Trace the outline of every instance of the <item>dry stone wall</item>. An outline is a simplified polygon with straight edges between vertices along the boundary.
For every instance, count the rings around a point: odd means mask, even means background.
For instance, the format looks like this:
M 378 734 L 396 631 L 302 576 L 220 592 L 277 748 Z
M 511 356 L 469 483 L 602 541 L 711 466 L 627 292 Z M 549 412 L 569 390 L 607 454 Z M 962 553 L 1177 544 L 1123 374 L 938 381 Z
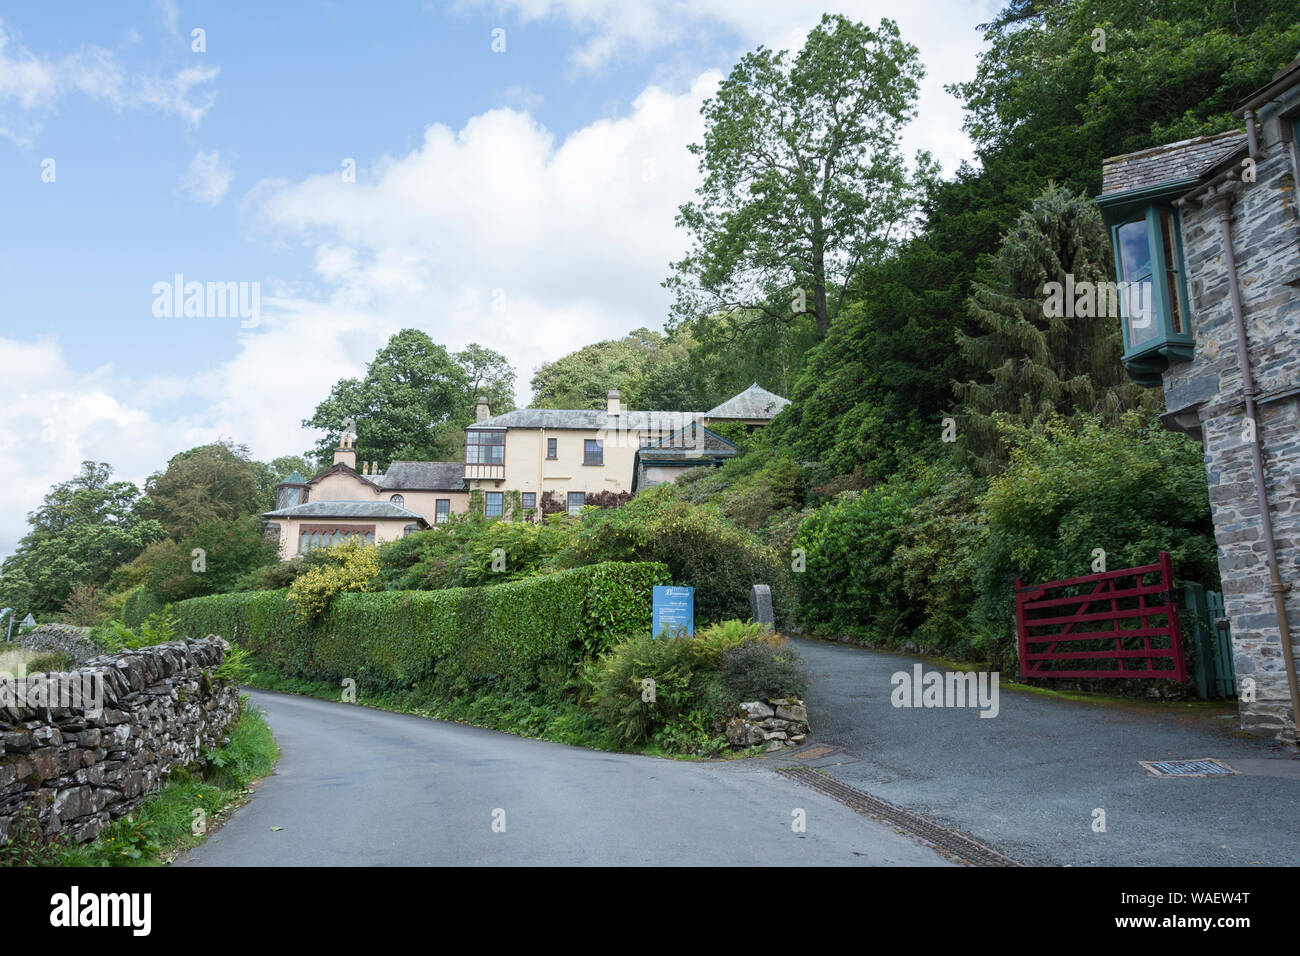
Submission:
M 46 834 L 63 833 L 80 842 L 94 838 L 113 820 L 130 812 L 147 793 L 159 789 L 172 769 L 200 763 L 203 753 L 226 743 L 226 730 L 239 714 L 239 689 L 234 683 L 212 677 L 230 646 L 221 637 L 163 644 L 90 659 L 77 671 L 0 682 L 0 846 L 9 840 L 16 814 L 35 814 Z

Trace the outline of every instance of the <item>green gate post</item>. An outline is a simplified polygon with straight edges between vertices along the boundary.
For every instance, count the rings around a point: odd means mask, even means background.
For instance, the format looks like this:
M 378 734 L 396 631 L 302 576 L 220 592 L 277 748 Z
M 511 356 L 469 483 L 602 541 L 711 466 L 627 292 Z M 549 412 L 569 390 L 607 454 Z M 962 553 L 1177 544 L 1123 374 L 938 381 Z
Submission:
M 1203 700 L 1208 700 L 1211 688 L 1217 686 L 1214 674 L 1214 660 L 1209 639 L 1210 635 L 1209 616 L 1204 587 L 1196 582 L 1184 582 L 1185 596 L 1185 605 L 1191 613 L 1193 635 L 1197 652 L 1194 673 L 1198 696 Z

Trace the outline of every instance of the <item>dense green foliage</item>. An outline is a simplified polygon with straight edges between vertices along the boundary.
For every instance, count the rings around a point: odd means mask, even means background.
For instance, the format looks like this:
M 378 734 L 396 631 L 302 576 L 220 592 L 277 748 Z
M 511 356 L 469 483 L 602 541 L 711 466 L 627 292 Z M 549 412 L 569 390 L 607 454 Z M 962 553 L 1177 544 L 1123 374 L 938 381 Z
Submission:
M 1104 549 L 1108 568 L 1154 563 L 1162 549 L 1170 551 L 1180 578 L 1213 586 L 1218 583 L 1214 538 L 1199 446 L 1185 437 L 1163 430 L 1158 423 L 1131 412 L 1114 428 L 1093 419 L 1054 419 L 1041 426 L 1003 426 L 1012 453 L 1006 470 L 986 485 L 950 464 L 905 471 L 861 493 L 849 493 L 806 519 L 794 543 L 807 551 L 807 572 L 798 576 L 803 620 L 816 630 L 851 633 L 890 645 L 907 643 L 1004 666 L 1015 660 L 1011 589 L 1016 576 L 1029 583 L 1091 573 L 1095 549 Z
M 136 508 L 140 492 L 132 482 L 110 481 L 112 470 L 108 464 L 84 461 L 76 478 L 55 485 L 46 495 L 41 506 L 29 516 L 30 531 L 21 539 L 15 552 L 0 565 L 0 604 L 39 613 L 60 609 L 77 585 L 105 586 L 114 568 L 135 558 L 150 543 L 163 537 L 163 528 L 155 521 L 141 516 Z
M 1107 281 L 1112 261 L 1109 241 L 1098 208 L 1090 198 L 1052 186 L 1039 195 L 1007 234 L 982 278 L 975 282 L 966 306 L 979 334 L 957 333 L 957 345 L 970 367 L 980 370 L 978 378 L 958 385 L 957 444 L 983 473 L 997 472 L 1006 459 L 995 415 L 1027 425 L 1077 410 L 1102 416 L 1113 424 L 1125 410 L 1139 406 L 1152 412 L 1160 407 L 1159 394 L 1132 383 L 1121 363 L 1122 341 L 1116 303 L 1103 303 L 1081 292 L 1075 301 L 1045 305 L 1047 284 L 1083 290 Z
M 896 24 L 885 18 L 875 30 L 842 16 L 826 14 L 797 53 L 760 48 L 743 56 L 701 111 L 705 121 L 704 143 L 691 145 L 704 179 L 695 201 L 682 205 L 677 221 L 692 234 L 692 247 L 666 284 L 677 294 L 675 314 L 692 320 L 702 315 L 746 313 L 779 320 L 807 312 L 823 334 L 839 310 L 843 290 L 861 264 L 876 261 L 888 246 L 891 231 L 903 227 L 911 215 L 912 187 L 897 147 L 898 131 L 913 114 L 919 79 L 923 74 L 915 47 L 902 40 Z
M 351 678 L 367 688 L 384 689 L 430 682 L 451 697 L 488 686 L 526 690 L 563 677 L 581 657 L 602 650 L 614 635 L 645 628 L 649 616 L 651 587 L 669 582 L 665 567 L 652 563 L 598 564 L 480 588 L 338 594 L 312 625 L 298 618 L 286 592 L 253 592 L 196 598 L 174 606 L 181 633 L 188 636 L 217 633 L 292 677 L 333 680 Z
M 623 744 L 641 744 L 667 731 L 669 736 L 695 736 L 688 728 L 699 727 L 706 739 L 711 729 L 715 738 L 741 701 L 802 696 L 808 677 L 788 643 L 752 622 L 726 621 L 689 635 L 653 638 L 646 632 L 629 636 L 583 667 L 583 675 L 590 688 L 590 704 L 597 719 Z
M 696 505 L 678 498 L 673 485 L 662 485 L 641 493 L 623 508 L 588 513 L 572 527 L 565 550 L 557 556 L 557 562 L 571 566 L 603 561 L 659 561 L 668 567 L 673 585 L 694 587 L 696 620 L 705 623 L 749 616 L 749 594 L 754 583 L 768 583 L 779 622 L 788 621 L 792 606 L 792 591 L 786 559 L 749 532 L 731 523 L 715 505 Z
M 370 362 L 362 379 L 351 378 L 339 380 L 302 426 L 325 432 L 313 451 L 320 465 L 328 465 L 342 430 L 354 428 L 359 460 L 377 461 L 381 469 L 396 460 L 442 460 L 458 457 L 464 441 L 462 428 L 473 420 L 477 397 L 487 397 L 495 414 L 511 409 L 515 373 L 503 356 L 476 344 L 453 356 L 421 330 L 405 329 L 395 334 Z

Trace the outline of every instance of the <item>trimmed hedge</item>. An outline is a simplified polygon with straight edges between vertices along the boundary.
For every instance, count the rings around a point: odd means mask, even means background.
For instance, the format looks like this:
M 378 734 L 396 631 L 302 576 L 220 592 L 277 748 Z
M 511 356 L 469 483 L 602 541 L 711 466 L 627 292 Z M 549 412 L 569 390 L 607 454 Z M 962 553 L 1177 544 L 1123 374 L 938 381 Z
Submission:
M 443 691 L 457 693 L 492 683 L 520 689 L 538 685 L 551 665 L 571 670 L 577 661 L 606 649 L 616 635 L 645 629 L 649 619 L 652 587 L 671 582 L 666 565 L 648 562 L 630 563 L 609 562 L 490 586 L 429 591 L 394 591 L 338 594 L 313 627 L 298 621 L 284 591 L 250 592 L 195 598 L 174 605 L 181 634 L 198 637 L 213 632 L 234 641 L 290 676 L 320 680 L 353 679 L 375 690 L 408 686 L 431 680 Z
M 127 627 L 133 628 L 137 627 L 152 615 L 161 613 L 163 605 L 154 593 L 142 584 L 129 591 L 124 600 L 122 610 L 122 618 Z

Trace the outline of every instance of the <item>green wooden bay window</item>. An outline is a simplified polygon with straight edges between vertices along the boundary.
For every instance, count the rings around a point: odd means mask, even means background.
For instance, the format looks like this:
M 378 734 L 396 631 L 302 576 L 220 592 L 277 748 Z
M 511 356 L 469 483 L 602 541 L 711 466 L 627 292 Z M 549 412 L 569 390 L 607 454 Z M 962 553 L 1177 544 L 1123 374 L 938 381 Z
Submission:
M 1169 197 L 1147 195 L 1137 200 L 1111 196 L 1099 202 L 1110 229 L 1119 286 L 1119 306 L 1124 345 L 1122 361 L 1132 380 L 1147 387 L 1162 385 L 1162 373 L 1173 363 L 1192 359 L 1194 343 L 1178 212 L 1168 202 Z

